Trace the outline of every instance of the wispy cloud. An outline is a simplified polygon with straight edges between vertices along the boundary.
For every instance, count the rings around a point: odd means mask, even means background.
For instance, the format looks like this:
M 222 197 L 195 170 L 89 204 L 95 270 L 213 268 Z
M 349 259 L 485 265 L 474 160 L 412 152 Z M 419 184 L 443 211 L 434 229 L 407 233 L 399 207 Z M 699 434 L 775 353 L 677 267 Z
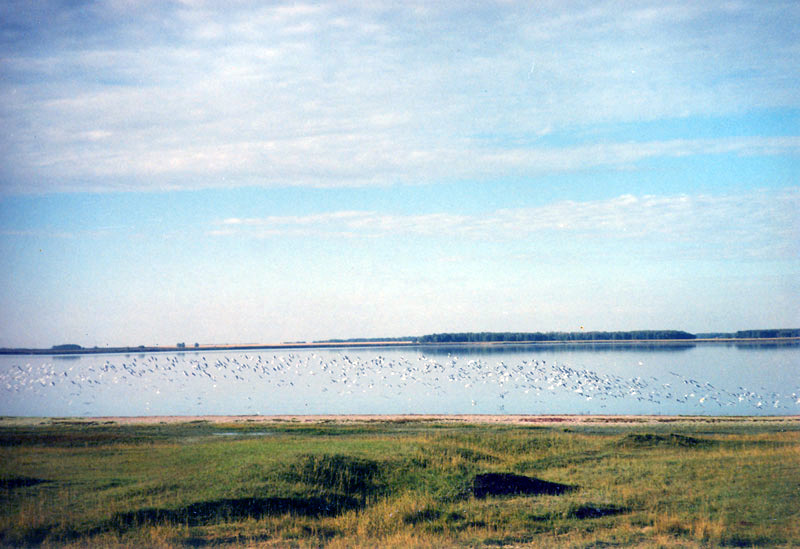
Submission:
M 595 3 L 586 8 L 559 4 L 409 5 L 322 3 L 270 5 L 242 1 L 223 9 L 208 3 L 98 3 L 76 10 L 57 3 L 6 3 L 0 10 L 0 122 L 0 189 L 18 191 L 187 188 L 248 185 L 343 186 L 555 173 L 588 168 L 634 167 L 644 159 L 703 154 L 798 154 L 797 136 L 745 135 L 698 139 L 690 134 L 672 139 L 591 140 L 581 131 L 597 124 L 725 115 L 759 109 L 800 107 L 796 83 L 800 11 L 794 1 L 769 3 Z M 538 141 L 545 134 L 572 143 L 560 147 Z
M 63 190 L 103 190 L 103 180 L 108 182 L 107 190 L 119 187 L 119 180 L 139 181 L 132 186 L 144 190 L 155 187 L 169 187 L 174 180 L 183 188 L 265 185 L 327 187 L 430 182 L 471 178 L 496 178 L 523 173 L 529 176 L 573 172 L 596 168 L 631 169 L 650 159 L 671 159 L 690 156 L 731 154 L 743 156 L 796 155 L 800 152 L 800 137 L 755 137 L 644 142 L 606 143 L 565 147 L 488 148 L 477 142 L 462 139 L 446 148 L 431 147 L 425 150 L 413 148 L 413 143 L 395 143 L 389 138 L 372 137 L 368 134 L 347 134 L 172 148 L 167 146 L 156 148 L 145 143 L 122 149 L 109 142 L 114 139 L 112 131 L 92 130 L 76 135 L 73 140 L 80 145 L 38 159 L 30 158 L 39 176 L 48 179 L 61 177 L 66 183 Z
M 69 240 L 83 238 L 88 238 L 95 239 L 110 236 L 117 232 L 117 228 L 113 227 L 100 227 L 91 230 L 69 231 L 60 231 L 48 229 L 0 229 L 0 236 L 5 237 L 27 237 L 37 239 L 67 239 Z
M 35 230 L 12 230 L 0 230 L 0 236 L 7 237 L 25 237 L 42 238 L 71 239 L 75 238 L 77 234 L 70 232 L 62 232 Z
M 736 255 L 792 258 L 797 252 L 800 238 L 800 191 L 791 189 L 778 192 L 762 192 L 723 196 L 696 195 L 662 196 L 642 196 L 624 195 L 612 199 L 595 201 L 562 201 L 539 207 L 497 210 L 481 215 L 459 215 L 448 213 L 437 213 L 410 215 L 387 214 L 373 211 L 342 211 L 300 216 L 275 216 L 243 219 L 233 218 L 217 222 L 209 234 L 253 238 L 292 237 L 335 238 L 345 237 L 368 238 L 384 238 L 396 236 L 451 237 L 486 240 L 515 240 L 559 234 L 571 237 L 605 240 L 631 239 L 641 241 L 682 242 L 704 254 L 710 249 L 735 250 Z

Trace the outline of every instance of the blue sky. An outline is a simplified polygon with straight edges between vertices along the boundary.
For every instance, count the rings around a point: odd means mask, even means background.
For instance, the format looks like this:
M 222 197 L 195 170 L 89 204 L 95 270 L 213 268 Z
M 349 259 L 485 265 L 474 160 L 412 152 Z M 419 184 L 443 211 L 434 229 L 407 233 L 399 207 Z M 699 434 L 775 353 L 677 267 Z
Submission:
M 362 2 L 115 2 L 3 2 L 0 19 L 0 346 L 103 345 L 252 342 L 414 335 L 443 331 L 505 331 L 683 329 L 693 332 L 800 326 L 800 70 L 800 6 L 795 2 Z

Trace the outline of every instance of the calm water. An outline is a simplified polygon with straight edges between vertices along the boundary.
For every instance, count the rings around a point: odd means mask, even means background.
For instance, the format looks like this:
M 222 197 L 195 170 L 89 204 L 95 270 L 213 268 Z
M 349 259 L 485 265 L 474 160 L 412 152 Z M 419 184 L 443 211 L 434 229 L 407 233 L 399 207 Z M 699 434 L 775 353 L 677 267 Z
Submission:
M 775 415 L 800 414 L 800 346 L 699 344 L 694 346 L 566 347 L 519 346 L 489 350 L 479 347 L 439 348 L 394 348 L 237 351 L 61 356 L 0 355 L 0 415 L 33 416 L 197 415 L 212 414 L 349 414 L 372 413 L 646 414 Z

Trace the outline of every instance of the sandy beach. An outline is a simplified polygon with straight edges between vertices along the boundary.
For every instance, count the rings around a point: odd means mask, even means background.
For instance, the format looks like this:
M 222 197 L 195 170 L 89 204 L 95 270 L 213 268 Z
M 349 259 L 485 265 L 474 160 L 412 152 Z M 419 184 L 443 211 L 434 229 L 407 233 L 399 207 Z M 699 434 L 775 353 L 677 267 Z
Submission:
M 800 422 L 800 415 L 782 416 L 672 416 L 650 415 L 581 415 L 559 414 L 548 415 L 442 414 L 367 414 L 363 415 L 209 415 L 187 416 L 137 416 L 40 418 L 34 417 L 0 417 L 0 425 L 34 425 L 63 423 L 80 424 L 95 424 L 99 423 L 125 425 L 146 424 L 168 424 L 198 422 L 207 422 L 219 424 L 256 423 L 358 423 L 381 422 L 425 422 L 471 424 L 542 425 L 565 424 L 653 424 L 687 422 L 692 423 L 709 423 L 762 422 L 789 423 Z

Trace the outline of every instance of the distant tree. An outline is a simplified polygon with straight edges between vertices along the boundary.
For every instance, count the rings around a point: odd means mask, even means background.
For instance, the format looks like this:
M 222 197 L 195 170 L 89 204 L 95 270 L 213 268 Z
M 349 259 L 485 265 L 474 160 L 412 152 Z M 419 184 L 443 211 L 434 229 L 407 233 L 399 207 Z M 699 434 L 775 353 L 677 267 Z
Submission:
M 800 329 L 760 329 L 756 330 L 751 330 L 737 331 L 735 335 L 736 338 L 787 338 L 791 337 L 793 338 L 800 337 Z
M 674 330 L 642 330 L 644 331 L 594 332 L 550 332 L 546 333 L 536 332 L 531 333 L 519 332 L 492 332 L 470 333 L 440 333 L 421 336 L 417 340 L 421 343 L 455 343 L 478 342 L 532 342 L 565 341 L 601 341 L 660 340 L 687 340 L 696 339 L 695 335 L 687 332 Z

